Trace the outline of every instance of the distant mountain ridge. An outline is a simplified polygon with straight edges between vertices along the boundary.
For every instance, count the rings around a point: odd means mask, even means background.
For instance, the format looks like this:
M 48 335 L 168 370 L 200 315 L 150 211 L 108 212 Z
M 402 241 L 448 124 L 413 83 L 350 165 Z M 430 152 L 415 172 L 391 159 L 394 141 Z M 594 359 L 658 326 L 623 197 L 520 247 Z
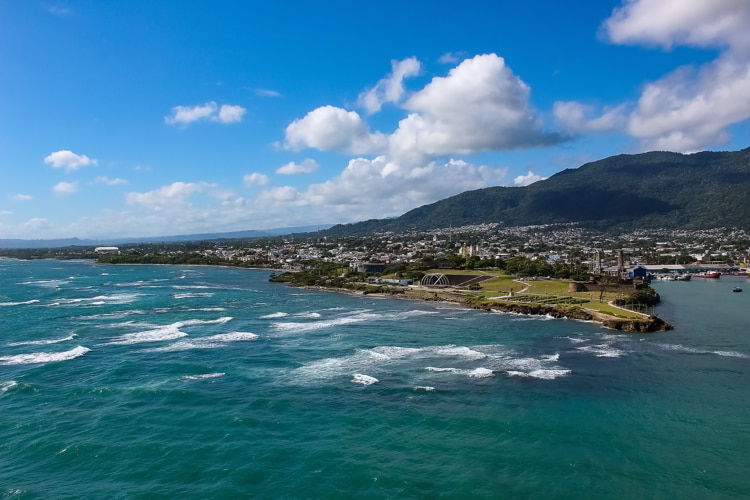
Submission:
M 689 154 L 654 152 L 630 155 L 622 154 L 561 171 L 547 179 L 524 187 L 493 187 L 465 192 L 412 210 L 395 219 L 370 220 L 352 224 L 334 226 L 325 233 L 330 236 L 356 235 L 377 231 L 427 230 L 436 228 L 494 222 L 510 226 L 575 222 L 585 227 L 603 230 L 628 230 L 637 228 L 704 229 L 719 227 L 736 227 L 750 230 L 750 147 L 736 152 L 704 152 Z
M 252 230 L 216 233 L 209 233 L 167 236 L 135 238 L 81 239 L 77 238 L 28 240 L 20 239 L 0 239 L 0 248 L 9 249 L 34 248 L 56 248 L 70 246 L 94 246 L 142 243 L 165 243 L 187 241 L 197 241 L 229 239 L 256 238 L 274 236 L 281 236 L 289 234 L 313 232 L 319 229 L 324 230 L 330 228 L 331 224 L 318 225 L 278 228 L 263 230 Z

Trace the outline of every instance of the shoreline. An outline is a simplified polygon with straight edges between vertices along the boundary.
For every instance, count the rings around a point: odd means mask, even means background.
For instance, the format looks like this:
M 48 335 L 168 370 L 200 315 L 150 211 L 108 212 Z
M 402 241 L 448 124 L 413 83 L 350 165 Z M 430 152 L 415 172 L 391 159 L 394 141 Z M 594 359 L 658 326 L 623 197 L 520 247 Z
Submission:
M 578 307 L 570 307 L 529 303 L 511 303 L 499 301 L 486 301 L 476 304 L 467 303 L 464 297 L 448 292 L 440 292 L 432 290 L 412 289 L 399 290 L 395 293 L 370 293 L 342 288 L 319 286 L 296 285 L 289 283 L 283 283 L 289 286 L 302 289 L 349 294 L 349 295 L 385 298 L 395 298 L 428 302 L 443 302 L 460 308 L 536 316 L 549 316 L 555 319 L 570 319 L 583 321 L 596 322 L 606 328 L 629 333 L 648 333 L 673 330 L 674 326 L 655 316 L 640 318 L 620 318 L 608 315 L 595 310 Z M 131 263 L 125 264 L 99 263 L 94 259 L 94 264 L 117 266 L 125 265 L 203 267 L 212 267 L 234 269 L 259 270 L 271 272 L 286 272 L 281 269 L 237 266 L 216 264 L 169 264 Z
M 458 308 L 535 316 L 549 316 L 555 319 L 568 319 L 591 322 L 595 322 L 607 328 L 628 333 L 649 333 L 673 330 L 673 326 L 660 318 L 653 316 L 642 318 L 620 318 L 612 316 L 590 309 L 527 303 L 511 303 L 495 301 L 489 301 L 479 304 L 469 304 L 460 296 L 428 290 L 404 290 L 399 293 L 367 293 L 350 289 L 319 286 L 296 285 L 285 283 L 283 284 L 296 288 L 370 297 L 403 299 L 427 302 L 440 302 L 453 305 Z

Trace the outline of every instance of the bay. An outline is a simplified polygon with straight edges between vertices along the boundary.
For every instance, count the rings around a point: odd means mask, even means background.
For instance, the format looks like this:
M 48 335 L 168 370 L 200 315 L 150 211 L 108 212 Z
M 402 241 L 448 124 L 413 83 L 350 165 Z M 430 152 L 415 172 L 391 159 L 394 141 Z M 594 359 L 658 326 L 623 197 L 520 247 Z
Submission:
M 655 284 L 665 301 L 656 312 L 677 327 L 674 331 L 643 335 L 621 334 L 592 323 L 481 312 L 412 301 L 364 297 L 296 289 L 267 282 L 268 271 L 182 266 L 101 266 L 88 261 L 1 261 L 0 275 L 0 494 L 8 498 L 234 498 L 248 496 L 299 498 L 547 497 L 552 498 L 650 497 L 719 498 L 743 497 L 750 493 L 747 451 L 750 447 L 750 310 L 747 293 L 731 293 L 732 279 Z

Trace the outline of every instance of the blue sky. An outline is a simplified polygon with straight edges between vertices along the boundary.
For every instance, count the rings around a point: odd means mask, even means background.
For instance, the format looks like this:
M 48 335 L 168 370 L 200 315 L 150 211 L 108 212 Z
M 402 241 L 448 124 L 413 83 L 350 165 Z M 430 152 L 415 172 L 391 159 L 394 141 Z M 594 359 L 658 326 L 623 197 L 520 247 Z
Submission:
M 379 2 L 375 4 L 289 2 L 277 5 L 243 2 L 45 2 L 0 0 L 0 238 L 20 238 L 149 236 L 345 222 L 392 216 L 465 190 L 495 185 L 522 185 L 609 155 L 656 150 L 688 151 L 741 149 L 748 146 L 750 101 L 750 1 L 648 0 L 569 2 Z

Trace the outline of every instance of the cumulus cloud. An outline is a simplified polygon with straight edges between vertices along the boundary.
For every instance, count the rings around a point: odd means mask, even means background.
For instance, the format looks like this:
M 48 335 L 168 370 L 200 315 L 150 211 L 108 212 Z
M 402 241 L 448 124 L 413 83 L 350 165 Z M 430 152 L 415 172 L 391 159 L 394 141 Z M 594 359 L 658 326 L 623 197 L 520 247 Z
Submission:
M 415 57 L 411 57 L 401 61 L 391 60 L 392 72 L 381 80 L 372 88 L 360 94 L 358 100 L 359 105 L 363 107 L 370 115 L 379 111 L 384 103 L 396 103 L 400 102 L 406 91 L 404 84 L 404 80 L 410 77 L 417 76 L 421 70 L 421 62 Z
M 127 181 L 121 178 L 117 178 L 111 179 L 106 176 L 97 176 L 94 182 L 97 184 L 102 184 L 110 186 L 113 186 L 127 184 Z
M 224 124 L 235 123 L 242 121 L 243 117 L 247 111 L 246 109 L 238 105 L 229 105 L 225 104 L 220 107 L 218 115 L 211 118 L 214 120 Z
M 228 198 L 228 192 L 222 190 L 214 183 L 201 182 L 195 183 L 176 182 L 154 190 L 143 193 L 135 192 L 131 192 L 126 195 L 126 202 L 130 205 L 138 206 L 151 211 L 160 212 L 168 212 L 173 213 L 184 209 L 188 202 L 188 198 L 197 193 L 206 193 L 215 198 L 222 200 Z
M 304 206 L 308 214 L 317 214 L 317 220 L 353 221 L 376 217 L 400 215 L 413 208 L 465 191 L 502 183 L 507 175 L 507 169 L 476 165 L 460 160 L 451 160 L 439 164 L 434 162 L 415 168 L 406 167 L 389 160 L 386 156 L 379 156 L 373 159 L 356 158 L 349 161 L 347 167 L 337 176 L 323 183 L 312 184 L 300 192 L 291 187 L 277 188 L 262 194 L 266 209 L 283 210 L 285 204 L 291 203 L 295 206 Z
M 196 121 L 212 121 L 225 124 L 236 123 L 241 122 L 247 110 L 241 106 L 235 105 L 224 104 L 219 107 L 216 102 L 211 101 L 201 105 L 191 106 L 176 106 L 172 108 L 172 114 L 164 117 L 165 123 L 172 125 L 184 127 Z
M 402 161 L 421 162 L 424 157 L 453 154 L 468 154 L 486 150 L 501 150 L 548 145 L 560 142 L 563 137 L 544 131 L 542 121 L 530 104 L 530 87 L 512 72 L 503 59 L 495 54 L 484 54 L 466 60 L 451 70 L 447 77 L 435 77 L 426 87 L 409 98 L 404 107 L 411 113 L 400 122 L 398 129 L 390 136 L 389 147 L 391 154 Z
M 546 177 L 542 177 L 536 174 L 535 175 L 530 169 L 526 175 L 520 175 L 514 178 L 514 184 L 517 186 L 525 186 L 529 185 L 538 181 L 547 179 Z
M 30 195 L 21 193 L 16 193 L 18 194 L 11 195 L 11 199 L 15 201 L 28 201 L 34 198 Z
M 300 163 L 291 162 L 278 168 L 276 171 L 277 174 L 288 175 L 301 174 L 305 174 L 315 172 L 319 167 L 318 162 L 313 159 L 309 159 L 309 158 L 304 160 Z
M 268 176 L 264 174 L 255 172 L 255 173 L 248 174 L 244 176 L 244 183 L 246 187 L 257 185 L 264 185 L 268 184 L 270 180 Z
M 52 188 L 55 193 L 60 194 L 71 194 L 77 191 L 78 185 L 76 182 L 67 182 L 63 181 L 58 183 Z
M 559 101 L 554 104 L 553 112 L 556 120 L 561 129 L 568 133 L 575 134 L 603 132 L 618 129 L 624 126 L 626 118 L 624 111 L 625 106 L 624 104 L 597 112 L 593 106 L 587 105 L 574 101 Z
M 67 150 L 62 150 L 51 153 L 43 159 L 45 163 L 55 168 L 62 168 L 69 172 L 74 171 L 84 166 L 95 165 L 98 163 L 96 159 L 91 159 L 85 155 L 79 155 Z
M 295 150 L 306 148 L 313 148 L 324 151 L 334 151 L 361 154 L 373 153 L 385 148 L 386 139 L 381 133 L 371 134 L 367 125 L 357 112 L 327 105 L 315 109 L 307 113 L 305 117 L 295 120 L 287 126 L 285 133 L 286 141 L 286 147 Z
M 622 6 L 614 10 L 612 16 L 603 22 L 602 31 L 612 42 L 620 44 L 643 44 L 660 46 L 666 49 L 670 49 L 678 45 L 688 45 L 700 47 L 729 47 L 735 50 L 747 50 L 750 46 L 750 32 L 747 28 L 750 22 L 750 4 L 745 0 L 626 0 Z
M 717 47 L 722 51 L 717 59 L 698 68 L 682 67 L 656 81 L 646 84 L 635 108 L 629 116 L 627 130 L 630 135 L 641 139 L 644 148 L 683 151 L 692 151 L 727 142 L 729 138 L 728 126 L 750 118 L 750 29 L 750 2 L 742 0 L 719 0 L 708 2 L 701 0 L 629 0 L 602 24 L 602 32 L 612 43 L 653 45 L 669 49 L 681 45 L 710 48 Z

